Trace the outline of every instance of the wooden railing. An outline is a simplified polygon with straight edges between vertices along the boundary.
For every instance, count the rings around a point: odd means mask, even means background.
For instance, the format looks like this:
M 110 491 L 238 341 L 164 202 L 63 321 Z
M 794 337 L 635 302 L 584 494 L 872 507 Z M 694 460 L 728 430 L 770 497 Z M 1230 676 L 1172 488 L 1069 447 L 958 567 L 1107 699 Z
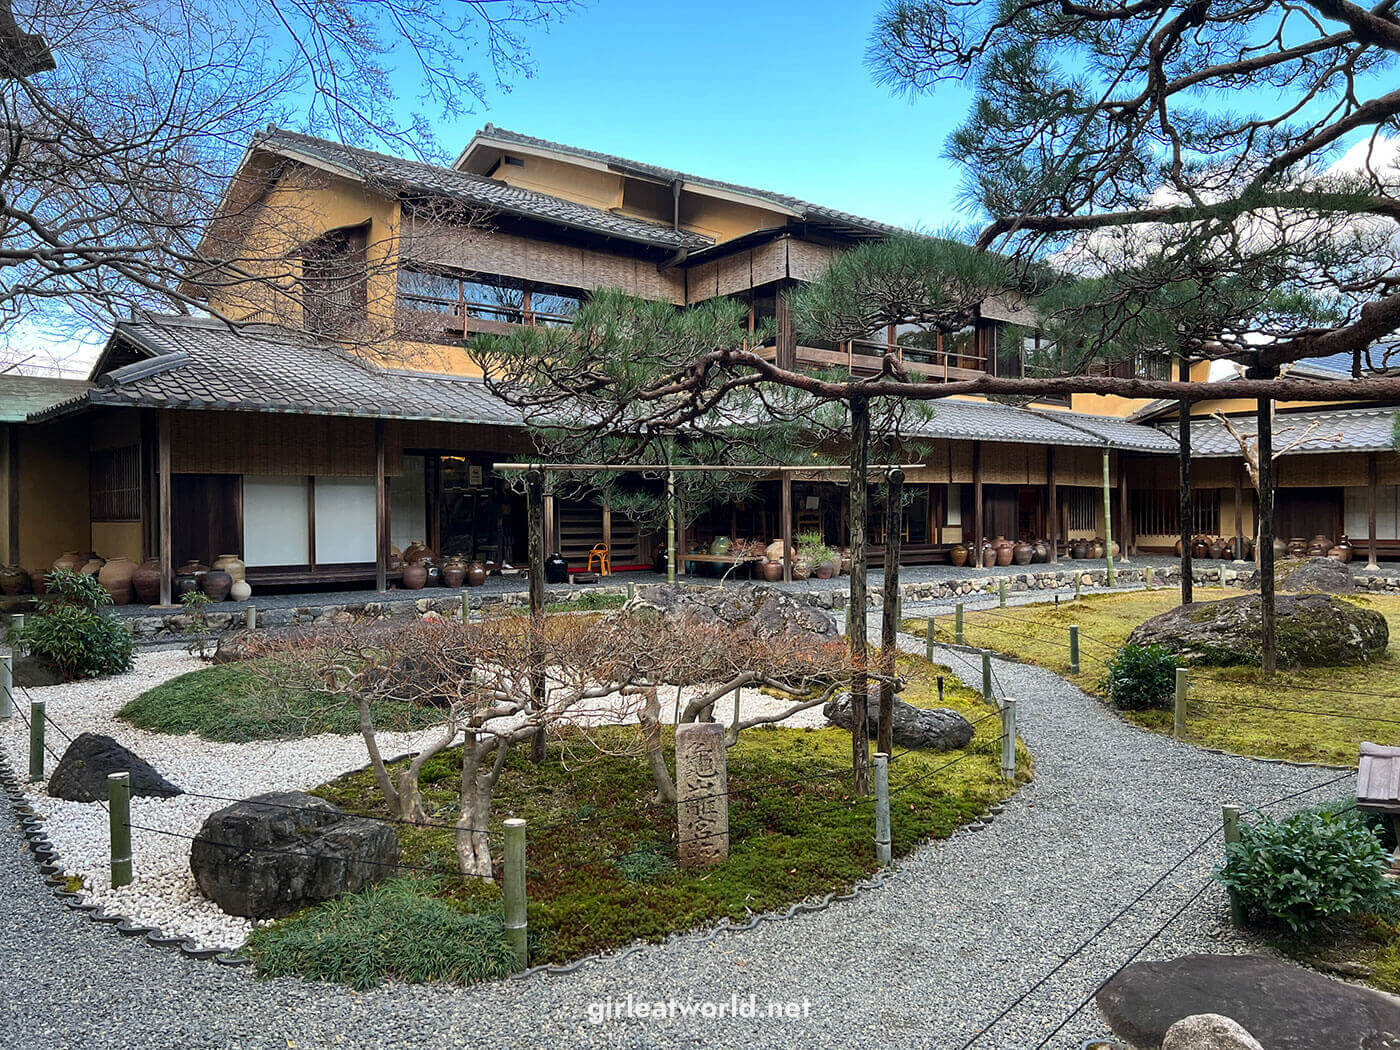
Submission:
M 930 351 L 857 340 L 841 343 L 839 349 L 818 348 L 798 345 L 796 349 L 796 367 L 845 368 L 855 375 L 874 375 L 882 369 L 884 355 L 891 351 L 910 373 L 929 379 L 947 381 L 976 378 L 986 373 L 985 359 L 976 355 Z M 769 345 L 757 349 L 767 360 L 776 360 L 776 347 Z
M 398 314 L 407 322 L 399 327 L 440 329 L 462 335 L 474 332 L 504 332 L 516 327 L 568 327 L 572 325 L 571 316 L 493 303 L 435 297 L 401 291 L 398 295 Z

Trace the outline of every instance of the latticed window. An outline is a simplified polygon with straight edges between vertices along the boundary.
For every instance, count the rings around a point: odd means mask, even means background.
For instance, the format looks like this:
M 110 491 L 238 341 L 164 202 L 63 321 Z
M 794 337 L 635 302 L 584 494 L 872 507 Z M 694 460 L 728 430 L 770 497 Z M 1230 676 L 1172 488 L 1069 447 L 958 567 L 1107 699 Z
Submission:
M 90 516 L 92 521 L 132 521 L 141 519 L 140 449 L 137 444 L 113 449 L 92 452 L 90 463 Z
M 1067 491 L 1066 502 L 1067 528 L 1071 530 L 1093 529 L 1097 527 L 1098 510 L 1102 502 L 1102 494 L 1098 490 L 1083 488 L 1072 488 Z
M 1137 491 L 1132 494 L 1133 527 L 1137 535 L 1177 535 L 1180 531 L 1179 491 L 1172 489 Z M 1220 491 L 1215 489 L 1200 489 L 1193 491 L 1192 534 L 1218 535 L 1220 531 Z

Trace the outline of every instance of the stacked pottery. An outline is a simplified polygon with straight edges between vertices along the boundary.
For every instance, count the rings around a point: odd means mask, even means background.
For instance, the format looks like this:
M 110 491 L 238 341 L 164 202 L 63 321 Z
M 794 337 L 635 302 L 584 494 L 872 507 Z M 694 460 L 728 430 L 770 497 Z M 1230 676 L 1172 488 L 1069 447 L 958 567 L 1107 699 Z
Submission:
M 1343 563 L 1346 563 L 1346 552 L 1339 546 L 1334 546 L 1327 552 L 1327 557 L 1332 560 Z
M 424 558 L 430 556 L 431 551 L 425 544 L 420 541 L 413 541 L 403 553 L 403 562 L 406 564 L 420 561 Z
M 1309 543 L 1308 552 L 1310 556 L 1325 556 L 1328 551 L 1333 545 L 1332 541 L 1329 537 L 1322 534 L 1316 534 Z
M 465 578 L 468 586 L 475 587 L 479 587 L 485 584 L 488 574 L 486 567 L 479 561 L 474 561 L 467 566 Z
M 403 556 L 401 550 L 395 545 L 391 545 L 390 548 L 387 563 L 387 568 L 391 571 L 397 571 L 402 567 L 403 561 Z
M 467 574 L 467 566 L 464 560 L 459 556 L 454 555 L 448 558 L 441 567 L 441 574 L 443 585 L 452 588 L 460 588 Z
M 425 566 L 421 560 L 406 561 L 402 570 L 402 583 L 405 588 L 415 590 L 422 589 L 426 583 L 428 574 Z
M 123 605 L 130 604 L 132 599 L 132 580 L 136 567 L 135 563 L 123 556 L 119 556 L 106 562 L 98 572 L 98 581 L 111 596 L 114 605 Z
M 227 572 L 234 583 L 246 580 L 246 565 L 236 554 L 220 554 L 213 564 L 213 568 Z
M 144 604 L 155 604 L 159 601 L 161 576 L 159 558 L 152 557 L 144 560 L 133 572 L 131 582 L 136 598 Z
M 9 596 L 19 595 L 29 582 L 29 572 L 17 565 L 6 565 L 0 568 L 0 591 Z
M 87 559 L 76 551 L 67 551 L 53 562 L 51 568 L 56 570 L 78 571 L 85 563 Z
M 1220 557 L 1225 560 L 1235 560 L 1235 547 L 1234 540 L 1227 540 L 1223 542 L 1221 556 Z
M 205 572 L 201 580 L 201 590 L 214 602 L 222 602 L 228 595 L 234 581 L 231 575 L 225 570 L 215 568 Z
M 961 567 L 967 564 L 969 556 L 969 548 L 964 544 L 960 543 L 955 545 L 951 548 L 949 553 L 951 564 L 956 567 Z

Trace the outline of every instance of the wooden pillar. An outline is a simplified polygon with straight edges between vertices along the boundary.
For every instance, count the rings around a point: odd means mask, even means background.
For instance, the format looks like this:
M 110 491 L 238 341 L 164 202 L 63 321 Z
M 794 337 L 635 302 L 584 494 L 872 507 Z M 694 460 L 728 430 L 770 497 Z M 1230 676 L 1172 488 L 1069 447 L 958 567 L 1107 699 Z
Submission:
M 783 582 L 792 582 L 792 565 L 794 554 L 792 547 L 792 482 L 790 472 L 782 471 L 780 478 L 780 537 L 783 549 Z
M 529 470 L 526 475 L 529 574 L 528 578 L 530 682 L 531 703 L 537 709 L 545 703 L 544 642 L 546 590 L 545 571 L 545 533 L 547 521 L 546 506 L 550 498 L 545 496 L 545 477 L 541 470 Z M 545 727 L 541 726 L 531 739 L 531 759 L 537 763 L 544 759 L 546 751 Z
M 1057 490 L 1056 455 L 1054 446 L 1047 444 L 1046 455 L 1046 465 L 1048 488 L 1048 541 L 1050 549 L 1050 562 L 1058 563 L 1059 521 L 1059 510 Z
M 556 522 L 556 503 L 555 498 L 550 490 L 549 480 L 545 480 L 545 493 L 542 498 L 543 515 L 544 543 L 548 553 L 552 553 L 558 550 Z
M 980 568 L 983 563 L 982 549 L 983 543 L 983 479 L 981 442 L 973 441 L 972 451 L 974 493 L 973 520 L 973 534 L 972 551 L 976 559 L 975 565 Z
M 896 665 L 899 600 L 899 562 L 902 550 L 904 472 L 896 466 L 887 472 L 885 502 L 886 541 L 883 574 L 883 603 L 881 655 L 882 672 L 877 721 L 877 752 L 887 755 L 893 754 L 892 729 L 894 690 L 893 681 L 896 671 Z
M 1378 481 L 1378 457 L 1375 451 L 1368 453 L 1368 560 L 1366 568 L 1370 570 L 1378 570 L 1377 549 L 1377 528 L 1376 497 Z
M 676 575 L 681 576 L 686 575 L 686 561 L 685 556 L 688 550 L 687 531 L 688 524 L 684 512 L 684 503 L 677 499 L 676 504 L 677 537 L 676 550 Z
M 171 475 L 171 446 L 169 410 L 163 410 L 158 413 L 157 461 L 159 534 L 158 547 L 160 563 L 160 605 L 167 606 L 172 605 L 173 557 Z
M 1245 547 L 1243 541 L 1243 484 L 1244 466 L 1242 460 L 1235 472 L 1233 491 L 1234 509 L 1235 560 L 1244 560 Z
M 1130 528 L 1130 519 L 1127 461 L 1126 453 L 1120 450 L 1116 457 L 1118 473 L 1119 507 L 1119 523 L 1120 563 L 1129 564 L 1130 547 L 1133 541 Z
M 1193 596 L 1192 563 L 1193 522 L 1193 505 L 1191 469 L 1191 436 L 1190 432 L 1191 402 L 1182 398 L 1178 403 L 1179 485 L 1180 492 L 1179 513 L 1179 527 L 1181 548 L 1180 565 L 1181 580 L 1180 587 L 1180 600 L 1182 604 L 1191 603 Z M 1178 379 L 1182 382 L 1189 382 L 1189 363 L 1184 356 L 1178 361 Z
M 385 437 L 385 424 L 383 420 L 374 420 L 375 461 L 376 536 L 375 551 L 376 573 L 376 591 L 383 592 L 388 590 L 387 570 L 389 538 L 389 518 Z
M 1257 419 L 1259 470 L 1259 500 L 1260 504 L 1258 541 L 1260 550 L 1259 573 L 1261 600 L 1261 670 L 1267 673 L 1276 670 L 1275 620 L 1274 535 L 1274 469 L 1272 439 L 1272 407 L 1270 399 L 1262 398 L 1257 401 Z
M 605 500 L 602 506 L 602 541 L 609 553 L 609 559 L 611 558 L 612 542 L 612 518 L 610 504 Z
M 20 502 L 19 425 L 11 422 L 7 427 L 7 482 L 8 554 L 10 565 L 21 565 L 20 535 Z

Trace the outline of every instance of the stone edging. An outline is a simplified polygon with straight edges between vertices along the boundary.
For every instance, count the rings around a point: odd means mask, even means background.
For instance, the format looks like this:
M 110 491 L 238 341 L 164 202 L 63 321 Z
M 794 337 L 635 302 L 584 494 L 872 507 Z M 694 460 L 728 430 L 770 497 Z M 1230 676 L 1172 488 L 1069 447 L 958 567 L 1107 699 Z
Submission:
M 141 936 L 149 946 L 174 949 L 191 959 L 213 960 L 223 966 L 240 967 L 251 965 L 251 959 L 226 949 L 201 947 L 194 940 L 176 936 L 167 936 L 159 928 L 138 924 L 125 915 L 104 911 L 101 905 L 86 903 L 80 894 L 62 888 L 66 883 L 56 851 L 45 830 L 43 818 L 36 813 L 27 799 L 4 751 L 0 748 L 0 785 L 12 805 L 17 822 L 43 877 L 53 896 L 70 909 L 84 913 L 92 922 L 111 925 L 122 935 L 130 937 Z

